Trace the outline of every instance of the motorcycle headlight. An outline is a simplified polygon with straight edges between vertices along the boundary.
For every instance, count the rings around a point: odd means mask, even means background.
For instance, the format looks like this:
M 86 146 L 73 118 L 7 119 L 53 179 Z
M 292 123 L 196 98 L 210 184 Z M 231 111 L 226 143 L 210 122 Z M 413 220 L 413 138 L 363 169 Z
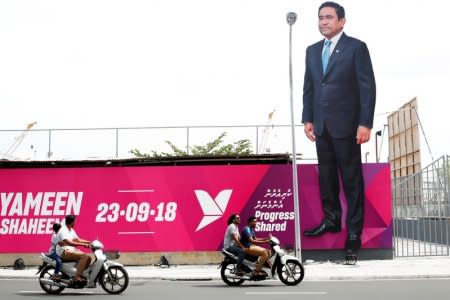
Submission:
M 91 244 L 91 246 L 94 250 L 101 249 L 103 248 L 103 244 L 99 241 L 98 240 L 94 240 Z
M 273 250 L 281 256 L 282 254 L 283 256 L 285 252 L 283 252 L 285 251 L 281 249 L 279 245 L 275 245 L 273 248 Z

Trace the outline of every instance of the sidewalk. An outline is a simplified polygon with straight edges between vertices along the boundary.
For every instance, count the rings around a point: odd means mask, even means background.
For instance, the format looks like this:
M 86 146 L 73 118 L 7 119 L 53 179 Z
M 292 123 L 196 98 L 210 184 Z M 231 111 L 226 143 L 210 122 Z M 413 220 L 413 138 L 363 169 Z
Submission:
M 361 261 L 352 266 L 340 264 L 332 262 L 321 262 L 307 261 L 305 264 L 305 281 L 348 280 L 391 279 L 409 279 L 432 278 L 450 278 L 450 256 L 444 257 L 399 258 L 392 260 L 373 260 Z M 220 271 L 217 265 L 178 265 L 167 268 L 163 268 L 156 266 L 125 266 L 131 279 L 153 279 L 176 280 L 220 280 Z M 0 268 L 0 279 L 27 279 L 36 278 L 37 267 L 20 270 L 14 270 L 11 268 Z

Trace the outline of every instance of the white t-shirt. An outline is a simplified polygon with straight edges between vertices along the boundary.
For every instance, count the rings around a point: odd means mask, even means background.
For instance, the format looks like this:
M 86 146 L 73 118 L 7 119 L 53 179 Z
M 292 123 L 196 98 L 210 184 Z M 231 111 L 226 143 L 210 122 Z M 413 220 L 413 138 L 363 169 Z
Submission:
M 232 238 L 232 234 L 236 234 L 238 239 L 239 239 L 239 230 L 237 225 L 233 223 L 229 225 L 228 226 L 225 233 L 224 240 L 224 249 L 226 249 L 230 247 L 231 246 L 235 245 L 237 246 L 235 242 Z
M 60 241 L 58 235 L 55 233 L 53 233 L 51 240 L 51 246 L 48 253 L 51 254 L 57 251 L 56 250 L 57 245 L 59 242 Z
M 77 238 L 79 238 L 78 237 L 74 229 L 69 230 L 64 224 L 61 229 L 59 231 L 57 235 L 58 241 L 70 240 L 71 241 Z M 57 245 L 56 248 L 56 252 L 58 256 L 61 256 L 64 251 L 66 250 L 70 251 L 76 248 L 72 246 L 61 246 Z

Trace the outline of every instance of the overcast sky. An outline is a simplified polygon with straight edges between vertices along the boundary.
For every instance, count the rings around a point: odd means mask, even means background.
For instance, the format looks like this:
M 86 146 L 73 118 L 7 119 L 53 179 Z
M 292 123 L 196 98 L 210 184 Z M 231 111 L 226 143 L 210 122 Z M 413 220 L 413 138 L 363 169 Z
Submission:
M 1 108 L 0 129 L 21 129 L 33 120 L 38 122 L 35 128 L 69 128 L 137 126 L 218 125 L 264 124 L 270 111 L 276 109 L 274 124 L 290 123 L 288 72 L 288 26 L 285 19 L 286 12 L 295 11 L 300 16 L 293 28 L 294 50 L 295 113 L 300 124 L 305 51 L 306 47 L 322 38 L 317 29 L 317 10 L 322 1 L 278 0 L 222 0 L 72 1 L 2 0 L 0 4 L 0 98 Z M 375 130 L 383 129 L 387 115 L 417 95 L 420 118 L 435 158 L 450 151 L 448 90 L 450 85 L 450 42 L 447 38 L 448 24 L 446 12 L 447 2 L 438 0 L 418 1 L 394 0 L 386 1 L 347 0 L 339 2 L 345 7 L 347 23 L 344 30 L 349 35 L 367 42 L 373 62 L 377 84 Z M 298 130 L 300 152 L 314 153 L 314 148 Z M 369 159 L 374 160 L 374 144 L 372 140 L 362 151 L 370 153 Z M 422 143 L 423 160 L 429 161 L 426 146 Z M 382 147 L 387 151 L 387 139 Z M 10 142 L 2 140 L 3 147 Z

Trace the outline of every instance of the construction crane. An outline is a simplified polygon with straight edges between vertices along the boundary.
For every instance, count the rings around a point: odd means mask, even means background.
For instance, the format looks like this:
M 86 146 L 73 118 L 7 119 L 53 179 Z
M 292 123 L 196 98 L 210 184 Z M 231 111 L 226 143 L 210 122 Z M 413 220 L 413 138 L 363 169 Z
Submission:
M 38 123 L 36 122 L 31 122 L 33 123 L 29 123 L 24 131 L 22 131 L 20 135 L 16 137 L 15 136 L 14 142 L 13 142 L 5 153 L 3 153 L 2 159 L 8 159 L 14 156 L 13 155 L 13 154 L 23 141 L 26 136 L 34 125 Z
M 263 131 L 263 135 L 258 149 L 258 153 L 270 153 L 270 147 L 268 147 L 268 141 L 272 132 L 273 128 L 273 116 L 276 110 L 273 110 L 273 111 L 269 113 L 267 121 Z

